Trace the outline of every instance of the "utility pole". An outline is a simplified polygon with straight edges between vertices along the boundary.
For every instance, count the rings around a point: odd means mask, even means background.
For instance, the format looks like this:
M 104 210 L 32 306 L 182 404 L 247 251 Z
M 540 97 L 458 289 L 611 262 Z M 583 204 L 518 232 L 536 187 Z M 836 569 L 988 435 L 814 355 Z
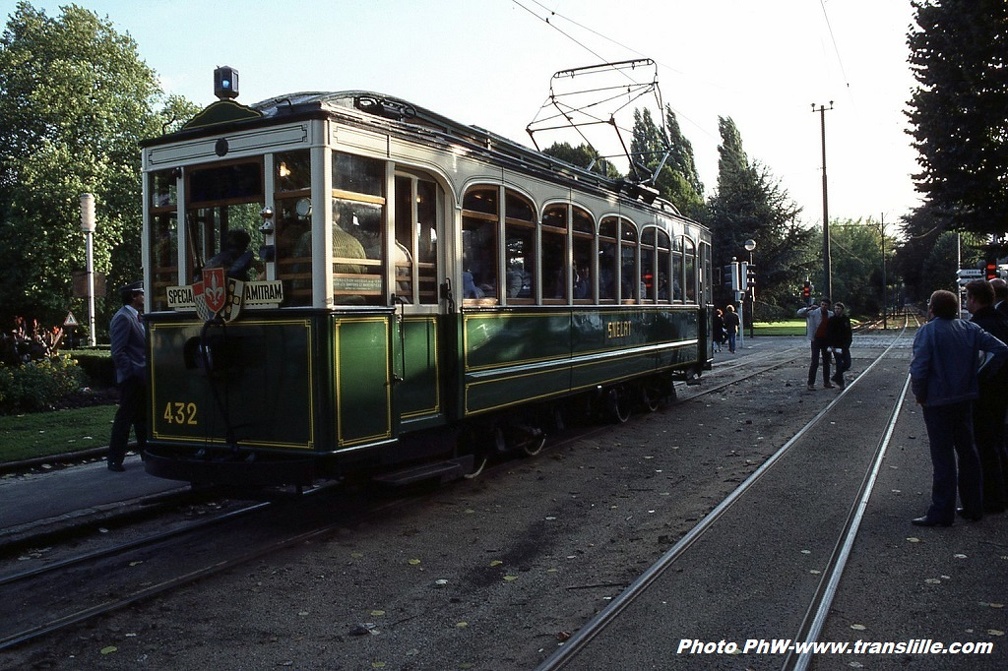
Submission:
M 832 286 L 830 240 L 828 218 L 828 205 L 826 159 L 825 126 L 825 111 L 833 109 L 833 101 L 830 101 L 828 108 L 821 104 L 817 109 L 815 103 L 812 103 L 812 112 L 820 112 L 821 122 L 822 154 L 822 182 L 823 204 L 823 232 L 824 292 L 824 296 L 832 299 Z
M 883 313 L 883 330 L 887 330 L 887 313 L 888 309 L 887 300 L 886 260 L 885 251 L 885 230 L 884 213 L 882 213 L 880 220 L 881 246 L 882 254 L 882 293 L 883 301 L 882 305 Z

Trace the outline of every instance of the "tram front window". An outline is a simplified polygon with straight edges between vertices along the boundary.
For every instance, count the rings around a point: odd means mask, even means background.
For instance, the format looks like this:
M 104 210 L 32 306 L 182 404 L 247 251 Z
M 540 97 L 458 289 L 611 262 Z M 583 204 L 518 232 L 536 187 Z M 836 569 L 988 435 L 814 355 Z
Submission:
M 262 185 L 262 162 L 257 160 L 206 166 L 192 169 L 188 174 L 187 206 L 185 219 L 186 247 L 186 266 L 194 281 L 200 280 L 202 269 L 224 250 L 231 231 L 243 231 L 249 235 L 246 250 L 257 251 L 263 243 L 263 235 L 259 229 L 262 222 L 260 213 L 263 206 Z M 262 262 L 257 262 L 247 268 L 249 281 L 260 279 L 264 276 Z
M 383 228 L 383 207 L 379 205 L 334 198 L 332 202 L 333 211 L 332 230 L 333 260 L 333 279 L 334 301 L 339 304 L 381 304 L 384 293 L 382 288 Z
M 286 306 L 302 306 L 311 305 L 312 287 L 312 237 L 310 208 L 305 205 L 307 198 L 277 200 L 276 229 L 277 264 L 277 278 L 285 282 L 285 296 Z
M 263 206 L 261 202 L 234 204 L 191 209 L 187 215 L 188 267 L 193 269 L 193 281 L 199 281 L 202 269 L 210 264 L 215 257 L 221 260 L 221 253 L 225 251 L 229 232 L 239 230 L 248 234 L 249 244 L 241 251 L 258 250 L 263 243 L 263 236 L 259 229 L 261 222 L 259 214 Z M 247 280 L 258 280 L 264 276 L 262 264 L 255 260 L 247 269 Z

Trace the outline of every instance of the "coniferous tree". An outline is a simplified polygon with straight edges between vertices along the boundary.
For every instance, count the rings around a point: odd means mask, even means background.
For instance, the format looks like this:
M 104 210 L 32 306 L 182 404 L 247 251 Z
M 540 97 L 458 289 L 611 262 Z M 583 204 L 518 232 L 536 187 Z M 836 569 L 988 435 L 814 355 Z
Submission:
M 699 179 L 691 144 L 682 134 L 675 114 L 671 107 L 666 107 L 666 127 L 664 131 L 654 121 L 648 109 L 634 111 L 634 123 L 630 154 L 639 179 L 650 177 L 657 171 L 654 186 L 662 196 L 670 201 L 686 216 L 696 219 L 704 219 L 703 186 Z
M 909 116 L 921 171 L 914 176 L 917 188 L 925 197 L 924 207 L 948 229 L 966 230 L 1001 238 L 1008 229 L 1008 51 L 1008 4 L 1003 0 L 914 0 L 916 27 L 909 32 L 910 63 L 918 84 L 909 102 Z
M 722 267 L 731 262 L 732 257 L 747 261 L 744 245 L 746 240 L 753 239 L 757 244 L 754 260 L 758 301 L 757 310 L 763 310 L 766 318 L 778 317 L 790 313 L 799 286 L 806 275 L 816 264 L 814 253 L 814 232 L 801 226 L 798 217 L 801 210 L 769 170 L 757 162 L 751 162 L 743 148 L 741 136 L 731 117 L 719 117 L 719 128 L 722 142 L 719 146 L 719 167 L 717 192 L 708 202 L 713 240 L 715 266 Z M 718 302 L 725 302 L 731 298 L 717 287 Z

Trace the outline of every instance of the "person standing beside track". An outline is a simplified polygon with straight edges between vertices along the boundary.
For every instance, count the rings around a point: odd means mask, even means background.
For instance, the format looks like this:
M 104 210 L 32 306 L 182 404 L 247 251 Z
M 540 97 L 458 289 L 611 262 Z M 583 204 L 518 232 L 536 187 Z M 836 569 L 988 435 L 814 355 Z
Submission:
M 145 329 L 141 318 L 144 302 L 144 290 L 141 282 L 137 282 L 120 288 L 120 293 L 123 304 L 110 321 L 111 354 L 116 374 L 116 380 L 120 393 L 119 405 L 114 418 L 110 439 L 107 466 L 110 471 L 122 472 L 126 469 L 123 465 L 131 426 L 135 431 L 139 452 L 142 457 L 146 442 L 146 344 Z
M 845 313 L 845 305 L 839 301 L 834 304 L 834 313 L 829 318 L 827 328 L 827 339 L 830 347 L 833 351 L 836 367 L 836 371 L 831 379 L 842 389 L 846 385 L 843 375 L 851 366 L 850 347 L 852 343 L 852 328 L 850 319 Z
M 811 350 L 811 358 L 808 373 L 808 391 L 815 391 L 815 381 L 821 358 L 823 373 L 823 386 L 828 389 L 834 387 L 830 382 L 830 362 L 829 353 L 827 348 L 829 343 L 827 333 L 831 301 L 827 298 L 822 298 L 818 307 L 809 306 L 801 308 L 797 311 L 797 316 L 806 318 L 807 336 L 810 342 Z
M 730 353 L 735 353 L 736 347 L 736 339 L 739 331 L 740 323 L 740 319 L 732 304 L 727 304 L 723 318 L 723 324 L 727 337 Z
M 984 514 L 1004 512 L 1008 500 L 1004 472 L 1008 458 L 1005 448 L 1005 417 L 1008 410 L 1008 396 L 1004 392 L 1008 384 L 1008 366 L 1004 366 L 991 375 L 984 374 L 988 367 L 981 367 L 979 374 L 979 395 L 973 407 L 973 426 L 975 442 L 981 466 L 983 498 Z M 1008 319 L 993 308 L 994 289 L 986 280 L 975 280 L 966 284 L 966 308 L 972 314 L 971 321 L 1004 342 L 1008 343 Z
M 929 298 L 929 321 L 920 328 L 914 338 L 912 359 L 910 365 L 911 389 L 922 411 L 928 436 L 933 469 L 932 502 L 926 515 L 912 519 L 914 526 L 952 526 L 956 513 L 956 498 L 957 488 L 962 507 L 960 514 L 968 520 L 976 521 L 982 518 L 983 510 L 980 462 L 973 440 L 972 413 L 973 402 L 979 395 L 978 370 L 979 351 L 992 354 L 989 364 L 995 371 L 1008 360 L 1008 345 L 973 323 L 959 318 L 960 305 L 957 295 L 947 290 L 937 290 Z

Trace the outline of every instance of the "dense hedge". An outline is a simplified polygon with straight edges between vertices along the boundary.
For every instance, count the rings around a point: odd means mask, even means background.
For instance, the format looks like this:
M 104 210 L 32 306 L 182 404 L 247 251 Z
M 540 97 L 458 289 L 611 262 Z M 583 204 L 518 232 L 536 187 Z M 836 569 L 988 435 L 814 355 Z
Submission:
M 103 349 L 73 350 L 68 352 L 77 362 L 87 378 L 87 383 L 95 387 L 115 387 L 115 371 L 108 346 Z

